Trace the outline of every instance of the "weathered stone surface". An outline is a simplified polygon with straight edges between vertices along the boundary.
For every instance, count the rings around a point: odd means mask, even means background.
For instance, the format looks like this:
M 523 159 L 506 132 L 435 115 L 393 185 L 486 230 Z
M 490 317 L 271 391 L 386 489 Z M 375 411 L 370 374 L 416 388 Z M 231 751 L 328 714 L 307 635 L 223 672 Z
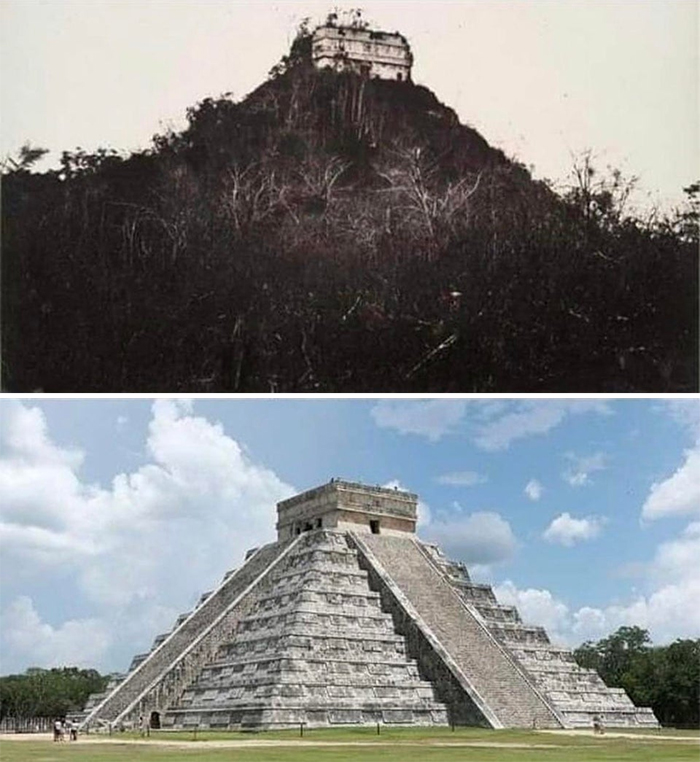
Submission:
M 448 560 L 437 546 L 420 543 L 414 534 L 417 497 L 408 493 L 335 480 L 278 505 L 278 542 L 250 552 L 240 570 L 228 571 L 219 587 L 202 595 L 195 610 L 178 617 L 172 632 L 157 636 L 150 653 L 135 655 L 128 674 L 114 679 L 103 694 L 91 696 L 84 710 L 83 726 L 99 727 L 157 713 L 163 727 L 260 728 L 362 724 L 467 724 L 497 727 L 588 727 L 597 713 L 608 726 L 658 726 L 651 709 L 635 707 L 623 690 L 608 688 L 594 671 L 579 668 L 570 651 L 551 644 L 544 629 L 523 623 L 516 608 L 499 604 L 490 586 L 472 583 L 465 565 Z

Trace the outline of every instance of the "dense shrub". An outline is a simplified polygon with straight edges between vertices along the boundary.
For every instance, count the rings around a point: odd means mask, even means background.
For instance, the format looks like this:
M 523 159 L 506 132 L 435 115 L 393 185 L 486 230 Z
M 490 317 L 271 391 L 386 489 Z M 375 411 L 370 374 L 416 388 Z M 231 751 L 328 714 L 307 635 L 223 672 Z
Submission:
M 25 166 L 10 167 L 3 178 L 3 385 L 10 391 L 456 391 L 691 391 L 697 388 L 697 221 L 690 212 L 652 224 L 624 216 L 613 180 L 591 182 L 585 171 L 578 186 L 562 197 L 496 150 L 424 87 L 311 69 L 303 60 L 287 67 L 240 102 L 208 99 L 189 110 L 186 131 L 155 137 L 153 149 L 123 159 L 110 152 L 64 154 L 61 171 L 32 175 Z

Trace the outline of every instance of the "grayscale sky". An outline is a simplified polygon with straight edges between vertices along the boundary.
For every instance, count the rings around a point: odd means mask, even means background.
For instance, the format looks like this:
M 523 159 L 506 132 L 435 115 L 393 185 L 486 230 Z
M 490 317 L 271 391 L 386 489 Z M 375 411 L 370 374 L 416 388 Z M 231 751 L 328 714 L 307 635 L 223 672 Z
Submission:
M 367 19 L 380 28 L 405 33 L 415 53 L 414 80 L 431 88 L 439 99 L 456 110 L 462 121 L 476 127 L 488 141 L 534 169 L 535 176 L 564 181 L 575 154 L 592 148 L 602 169 L 609 164 L 641 179 L 640 205 L 656 199 L 666 206 L 681 200 L 683 189 L 700 175 L 698 139 L 698 4 L 693 0 L 456 0 L 449 2 L 370 0 L 361 4 Z M 332 7 L 350 8 L 359 2 L 236 2 L 229 0 L 1 0 L 0 51 L 1 97 L 0 156 L 16 151 L 25 140 L 51 149 L 54 165 L 63 150 L 104 146 L 130 150 L 148 147 L 152 135 L 170 126 L 182 128 L 186 108 L 207 97 L 231 91 L 237 99 L 254 89 L 287 50 L 300 20 L 307 15 L 319 22 Z

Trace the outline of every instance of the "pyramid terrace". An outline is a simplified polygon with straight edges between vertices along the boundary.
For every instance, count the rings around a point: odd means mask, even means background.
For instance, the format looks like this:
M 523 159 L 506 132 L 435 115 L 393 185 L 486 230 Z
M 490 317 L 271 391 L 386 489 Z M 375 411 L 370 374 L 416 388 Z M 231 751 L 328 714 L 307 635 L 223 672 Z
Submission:
M 226 573 L 218 587 L 202 596 L 195 610 L 180 615 L 170 632 L 157 636 L 149 653 L 136 655 L 127 674 L 114 680 L 103 694 L 91 696 L 81 719 L 83 728 L 105 729 L 146 717 L 154 727 L 241 729 L 367 725 L 466 725 L 532 728 L 590 727 L 596 714 L 609 727 L 658 727 L 652 710 L 634 706 L 623 689 L 609 688 L 594 671 L 578 667 L 570 651 L 551 643 L 544 629 L 523 622 L 516 608 L 499 604 L 490 586 L 472 582 L 464 564 L 448 559 L 437 546 L 421 542 L 415 534 L 417 495 L 335 479 L 278 504 L 278 541 L 250 551 L 240 568 Z

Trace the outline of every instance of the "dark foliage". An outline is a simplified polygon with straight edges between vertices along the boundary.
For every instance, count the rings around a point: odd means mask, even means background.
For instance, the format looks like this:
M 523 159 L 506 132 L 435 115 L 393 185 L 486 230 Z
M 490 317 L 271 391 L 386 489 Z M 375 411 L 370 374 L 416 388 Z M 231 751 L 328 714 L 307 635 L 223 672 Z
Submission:
M 302 34 L 284 67 L 241 102 L 207 99 L 188 111 L 189 127 L 182 133 L 156 136 L 153 149 L 124 159 L 110 152 L 64 154 L 61 171 L 38 175 L 12 167 L 3 177 L 3 385 L 9 391 L 421 391 L 444 392 L 541 391 L 691 391 L 697 389 L 697 218 L 689 212 L 654 224 L 624 217 L 613 184 L 587 182 L 562 198 L 467 127 L 425 87 L 312 69 Z
M 677 640 L 668 646 L 652 647 L 648 632 L 638 627 L 622 627 L 610 636 L 595 643 L 587 642 L 574 651 L 574 655 L 580 666 L 595 669 L 609 686 L 623 687 L 636 705 L 652 707 L 657 718 L 663 726 L 694 728 L 700 727 L 700 640 Z
M 75 667 L 49 669 L 31 668 L 21 675 L 12 675 L 0 677 L 0 720 L 9 717 L 19 721 L 27 718 L 46 717 L 65 717 L 67 713 L 81 711 L 90 694 L 104 690 L 109 679 L 92 669 L 79 669 Z

